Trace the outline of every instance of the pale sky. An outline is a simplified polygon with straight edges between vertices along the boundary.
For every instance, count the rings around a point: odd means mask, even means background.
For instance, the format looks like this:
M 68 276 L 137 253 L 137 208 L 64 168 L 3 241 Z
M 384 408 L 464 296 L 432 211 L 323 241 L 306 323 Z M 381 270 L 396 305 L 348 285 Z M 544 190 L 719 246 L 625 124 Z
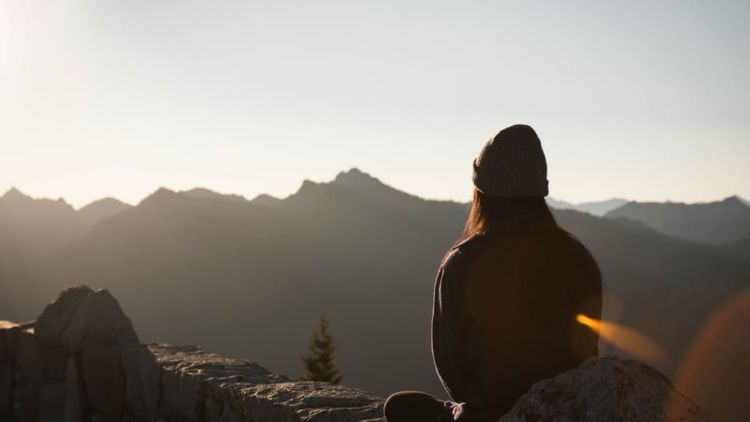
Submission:
M 507 125 L 522 122 L 535 126 L 547 154 L 551 196 L 572 201 L 596 200 L 616 196 L 640 200 L 709 201 L 736 194 L 750 199 L 750 1 L 454 1 L 240 1 L 0 0 L 0 192 L 14 186 L 35 197 L 63 197 L 76 206 L 110 195 L 134 204 L 160 186 L 181 190 L 198 186 L 252 197 L 263 192 L 283 197 L 296 191 L 303 180 L 328 181 L 340 171 L 357 167 L 396 187 L 428 198 L 469 200 L 471 161 L 486 139 Z

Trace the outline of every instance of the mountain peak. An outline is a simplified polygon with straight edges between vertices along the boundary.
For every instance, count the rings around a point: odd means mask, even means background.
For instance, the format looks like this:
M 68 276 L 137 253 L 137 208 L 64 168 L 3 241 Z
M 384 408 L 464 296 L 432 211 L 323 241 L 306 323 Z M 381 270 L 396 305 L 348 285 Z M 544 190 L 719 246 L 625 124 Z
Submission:
M 370 189 L 377 188 L 375 189 L 386 187 L 386 185 L 376 178 L 367 173 L 362 171 L 355 167 L 354 167 L 349 170 L 340 172 L 332 182 L 333 185 L 357 189 Z
M 90 203 L 78 210 L 79 215 L 81 215 L 88 225 L 92 226 L 104 219 L 115 215 L 132 207 L 132 206 L 112 197 L 106 197 Z
M 721 201 L 722 202 L 727 204 L 736 205 L 748 206 L 748 203 L 745 201 L 740 197 L 736 195 L 735 195 L 728 197 Z
M 87 208 L 105 206 L 112 206 L 129 207 L 130 205 L 113 197 L 105 197 L 94 201 L 82 207 L 79 211 Z
M 11 187 L 2 197 L 2 199 L 11 200 L 30 200 L 33 199 L 29 196 L 23 193 L 15 187 Z
M 151 194 L 142 200 L 139 204 L 139 206 L 149 203 L 156 203 L 160 202 L 164 200 L 169 200 L 178 196 L 176 192 L 166 188 L 160 187 L 155 191 Z
M 282 200 L 278 198 L 268 194 L 260 194 L 250 201 L 255 204 L 266 206 L 273 206 L 281 202 Z
M 206 188 L 201 187 L 197 187 L 186 191 L 181 191 L 180 193 L 194 198 L 211 199 L 225 200 L 237 202 L 242 202 L 247 201 L 245 197 L 235 194 L 224 194 L 216 192 Z

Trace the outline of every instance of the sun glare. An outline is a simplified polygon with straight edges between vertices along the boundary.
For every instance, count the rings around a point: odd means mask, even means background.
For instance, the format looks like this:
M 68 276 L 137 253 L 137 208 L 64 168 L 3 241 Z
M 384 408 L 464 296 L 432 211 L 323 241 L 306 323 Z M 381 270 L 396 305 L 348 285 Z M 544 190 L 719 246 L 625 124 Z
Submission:
M 595 332 L 599 334 L 601 339 L 623 351 L 635 357 L 651 363 L 658 363 L 665 362 L 669 360 L 667 355 L 663 348 L 647 336 L 635 330 L 615 323 L 594 319 L 579 313 L 576 317 L 577 322 L 588 327 Z

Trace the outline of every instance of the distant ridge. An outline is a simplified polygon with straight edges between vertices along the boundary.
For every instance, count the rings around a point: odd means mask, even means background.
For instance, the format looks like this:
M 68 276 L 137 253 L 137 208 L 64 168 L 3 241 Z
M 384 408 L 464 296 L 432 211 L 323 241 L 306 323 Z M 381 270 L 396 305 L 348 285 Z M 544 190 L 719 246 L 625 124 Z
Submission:
M 108 197 L 93 202 L 79 209 L 78 213 L 86 222 L 87 226 L 92 226 L 104 219 L 108 218 L 128 209 L 132 208 L 132 206 L 114 198 Z
M 280 203 L 282 200 L 276 197 L 266 194 L 260 194 L 251 200 L 250 202 L 256 204 L 263 206 L 274 206 Z
M 1 199 L 8 201 L 14 201 L 33 200 L 31 197 L 26 195 L 19 190 L 15 187 L 11 187 L 8 191 L 5 192 Z
M 750 237 L 750 208 L 738 196 L 731 196 L 720 201 L 714 202 L 688 204 L 680 203 L 631 202 L 606 214 L 606 218 L 625 218 L 641 222 L 652 228 L 668 235 L 696 242 L 711 244 L 725 244 L 741 240 Z
M 223 194 L 204 188 L 194 188 L 187 191 L 183 191 L 179 193 L 198 198 L 217 200 L 223 200 L 239 202 L 244 202 L 248 200 L 244 197 L 236 194 Z
M 355 167 L 349 169 L 351 170 L 339 172 L 331 183 L 334 185 L 346 187 L 354 189 L 364 190 L 381 189 L 395 190 L 391 187 L 386 185 L 377 178 L 366 173 Z
M 385 394 L 405 387 L 437 392 L 442 390 L 434 372 L 429 347 L 429 321 L 435 273 L 443 254 L 460 235 L 469 209 L 466 203 L 423 199 L 394 188 L 360 170 L 351 169 L 322 184 L 306 180 L 295 193 L 280 200 L 264 194 L 250 201 L 200 188 L 181 192 L 160 187 L 134 207 L 128 207 L 87 229 L 79 213 L 63 201 L 34 200 L 16 191 L 0 199 L 0 280 L 5 294 L 0 295 L 0 319 L 28 320 L 51 296 L 70 283 L 89 283 L 112 290 L 132 312 L 133 321 L 144 327 L 143 337 L 176 343 L 199 343 L 226 354 L 253 356 L 278 371 L 295 377 L 300 371 L 300 357 L 320 312 L 328 313 L 340 348 L 339 364 L 349 383 Z M 591 249 L 601 268 L 607 288 L 616 306 L 605 305 L 605 315 L 658 340 L 677 363 L 709 313 L 727 298 L 746 287 L 750 264 L 733 250 L 685 241 L 659 232 L 641 222 L 619 218 L 602 218 L 572 210 L 553 210 L 558 222 Z M 666 365 L 656 366 L 669 374 L 676 368 Z M 399 377 L 393 377 L 394 365 L 398 367 Z
M 727 244 L 721 245 L 722 249 L 728 253 L 738 257 L 746 259 L 750 261 L 750 236 L 748 238 L 733 242 Z
M 552 198 L 548 198 L 547 201 L 549 206 L 557 209 L 571 209 L 597 216 L 603 216 L 609 212 L 629 202 L 628 200 L 620 198 L 615 198 L 599 201 L 594 201 L 579 203 L 573 203 Z

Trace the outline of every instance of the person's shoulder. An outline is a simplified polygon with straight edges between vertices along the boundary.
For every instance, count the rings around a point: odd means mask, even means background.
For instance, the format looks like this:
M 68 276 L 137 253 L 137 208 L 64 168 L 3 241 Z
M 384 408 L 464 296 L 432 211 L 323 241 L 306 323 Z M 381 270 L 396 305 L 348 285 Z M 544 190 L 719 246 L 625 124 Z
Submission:
M 566 254 L 575 265 L 582 266 L 590 268 L 598 273 L 598 265 L 593 255 L 580 239 L 574 235 L 560 228 L 560 240 L 564 245 L 567 252 Z
M 453 246 L 445 255 L 441 263 L 441 268 L 453 268 L 468 264 L 473 261 L 483 248 L 484 243 L 486 243 L 486 236 L 482 233 L 476 233 L 462 240 Z
M 561 228 L 558 230 L 561 241 L 573 252 L 583 255 L 590 255 L 590 253 L 584 244 L 579 238 L 565 230 Z

